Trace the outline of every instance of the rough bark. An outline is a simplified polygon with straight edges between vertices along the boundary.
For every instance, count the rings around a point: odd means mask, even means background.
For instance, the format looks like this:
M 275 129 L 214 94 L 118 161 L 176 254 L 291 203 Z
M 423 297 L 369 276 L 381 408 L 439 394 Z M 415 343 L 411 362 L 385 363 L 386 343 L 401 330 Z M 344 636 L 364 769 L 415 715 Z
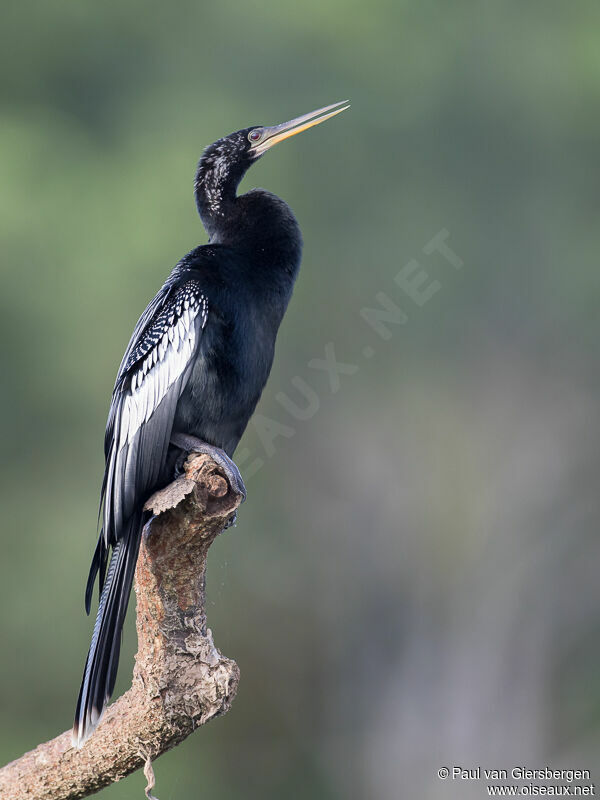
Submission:
M 138 646 L 131 689 L 109 707 L 96 731 L 81 749 L 73 748 L 69 730 L 0 769 L 0 799 L 6 800 L 74 800 L 91 794 L 146 765 L 146 774 L 151 777 L 150 761 L 181 742 L 200 725 L 228 710 L 236 692 L 239 676 L 238 666 L 218 651 L 206 626 L 205 605 L 205 574 L 208 549 L 218 534 L 231 524 L 242 498 L 228 485 L 220 469 L 208 456 L 195 454 L 188 458 L 183 475 L 150 499 L 146 506 L 155 515 L 145 528 L 135 576 Z

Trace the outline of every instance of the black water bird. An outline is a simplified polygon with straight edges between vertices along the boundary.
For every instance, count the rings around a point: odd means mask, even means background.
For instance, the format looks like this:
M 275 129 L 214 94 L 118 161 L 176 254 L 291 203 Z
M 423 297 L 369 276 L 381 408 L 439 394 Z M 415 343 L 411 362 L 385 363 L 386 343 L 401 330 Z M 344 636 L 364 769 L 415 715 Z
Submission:
M 273 194 L 257 188 L 238 197 L 237 187 L 248 168 L 274 145 L 347 109 L 348 103 L 336 103 L 278 126 L 246 128 L 219 140 L 205 149 L 196 172 L 195 194 L 198 211 L 209 236 L 209 244 L 195 248 L 179 262 L 138 321 L 116 376 L 105 436 L 105 471 L 102 489 L 102 526 L 87 582 L 85 605 L 89 614 L 94 583 L 99 578 L 100 602 L 78 700 L 73 731 L 74 744 L 81 746 L 96 727 L 113 690 L 119 658 L 121 633 L 129 598 L 145 515 L 142 507 L 151 493 L 172 480 L 175 462 L 190 450 L 208 453 L 222 465 L 232 485 L 246 495 L 241 475 L 231 458 L 260 397 L 272 365 L 276 335 L 292 292 L 301 259 L 302 237 L 290 207 Z

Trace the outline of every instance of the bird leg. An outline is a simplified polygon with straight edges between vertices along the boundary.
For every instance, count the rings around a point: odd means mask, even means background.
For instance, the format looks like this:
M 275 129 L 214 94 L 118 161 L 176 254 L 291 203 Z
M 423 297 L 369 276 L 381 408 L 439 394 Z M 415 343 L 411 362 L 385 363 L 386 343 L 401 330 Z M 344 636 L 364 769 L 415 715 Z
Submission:
M 207 443 L 191 435 L 178 433 L 172 433 L 171 438 L 171 443 L 180 449 L 184 451 L 183 460 L 187 457 L 188 453 L 193 452 L 209 455 L 223 470 L 232 488 L 240 494 L 241 494 L 244 502 L 247 494 L 243 479 L 237 466 L 234 462 L 222 449 Z

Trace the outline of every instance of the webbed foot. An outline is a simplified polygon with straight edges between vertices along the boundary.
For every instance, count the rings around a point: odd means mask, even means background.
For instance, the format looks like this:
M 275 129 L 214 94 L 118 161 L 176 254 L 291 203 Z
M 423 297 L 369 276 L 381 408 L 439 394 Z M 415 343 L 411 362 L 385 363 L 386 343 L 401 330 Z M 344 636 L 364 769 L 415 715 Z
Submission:
M 185 452 L 177 459 L 176 466 L 176 470 L 180 472 L 183 471 L 183 465 L 188 454 L 192 452 L 207 454 L 223 469 L 231 487 L 243 497 L 242 502 L 246 500 L 247 492 L 241 474 L 237 466 L 231 458 L 220 448 L 209 444 L 193 436 L 187 434 L 173 433 L 171 436 L 171 443 Z

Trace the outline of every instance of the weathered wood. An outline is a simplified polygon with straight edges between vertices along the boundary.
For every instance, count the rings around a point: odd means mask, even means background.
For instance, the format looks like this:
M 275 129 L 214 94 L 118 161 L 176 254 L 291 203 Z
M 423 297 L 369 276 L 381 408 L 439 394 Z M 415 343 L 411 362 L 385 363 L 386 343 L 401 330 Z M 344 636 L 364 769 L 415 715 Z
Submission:
M 87 796 L 147 764 L 146 775 L 152 775 L 147 763 L 178 744 L 199 726 L 228 710 L 237 690 L 239 671 L 235 662 L 224 657 L 215 646 L 205 617 L 205 574 L 208 549 L 218 534 L 231 524 L 242 498 L 230 488 L 219 467 L 206 455 L 194 454 L 187 459 L 184 475 L 148 500 L 146 507 L 156 515 L 145 528 L 135 576 L 138 646 L 131 689 L 108 708 L 98 728 L 80 750 L 72 746 L 70 730 L 45 743 L 0 769 L 0 800 L 73 800 Z

